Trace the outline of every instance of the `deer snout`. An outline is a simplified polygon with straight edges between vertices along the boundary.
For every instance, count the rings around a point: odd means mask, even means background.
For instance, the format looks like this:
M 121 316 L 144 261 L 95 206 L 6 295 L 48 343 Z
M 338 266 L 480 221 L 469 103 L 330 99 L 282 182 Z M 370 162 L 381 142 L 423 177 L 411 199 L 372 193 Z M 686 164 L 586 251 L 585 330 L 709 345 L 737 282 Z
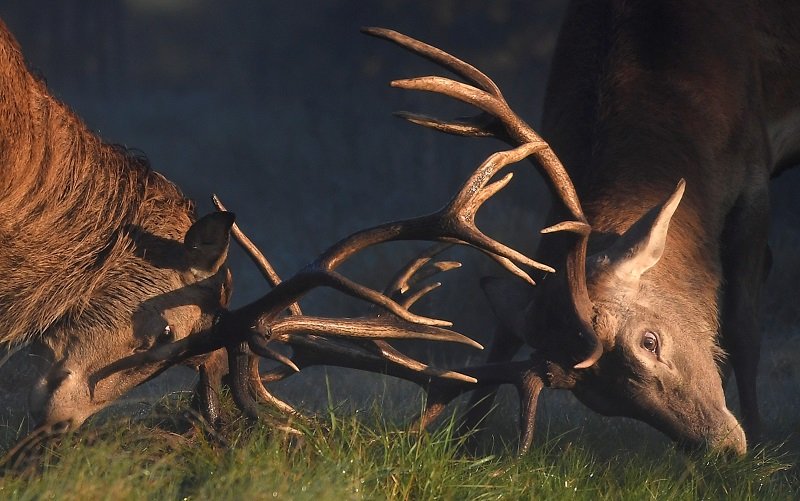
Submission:
M 32 389 L 29 397 L 30 411 L 34 421 L 42 425 L 50 423 L 59 423 L 66 428 L 73 428 L 78 426 L 96 410 L 92 404 L 88 384 L 78 373 L 63 367 L 56 367 L 39 379 Z
M 708 446 L 710 450 L 726 454 L 731 454 L 737 456 L 741 456 L 745 454 L 747 449 L 747 443 L 745 433 L 738 421 L 726 408 L 723 422 L 717 429 L 710 431 L 708 439 Z

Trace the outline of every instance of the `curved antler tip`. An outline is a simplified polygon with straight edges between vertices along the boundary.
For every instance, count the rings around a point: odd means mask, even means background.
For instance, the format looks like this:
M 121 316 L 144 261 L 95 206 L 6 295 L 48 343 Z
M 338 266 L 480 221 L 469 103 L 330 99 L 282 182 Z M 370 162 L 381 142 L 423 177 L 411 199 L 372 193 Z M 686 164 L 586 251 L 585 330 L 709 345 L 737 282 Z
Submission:
M 468 338 L 470 342 L 469 341 L 469 345 L 479 350 L 483 350 L 485 349 L 483 345 L 482 344 L 475 341 L 470 338 Z
M 382 34 L 387 33 L 393 31 L 385 28 L 367 26 L 363 26 L 360 28 L 360 32 L 373 36 L 379 36 Z
M 464 382 L 472 384 L 478 384 L 478 379 L 464 374 L 453 371 L 451 371 L 437 375 L 444 379 L 450 379 Z
M 432 121 L 429 117 L 424 117 L 420 114 L 402 110 L 400 110 L 391 112 L 392 116 L 414 123 L 423 125 Z M 390 82 L 390 86 L 395 87 L 401 87 L 393 84 L 394 82 Z
M 570 232 L 582 235 L 587 233 L 592 229 L 587 223 L 580 221 L 562 221 L 551 226 L 544 228 L 539 232 L 542 234 L 547 234 L 564 231 Z
M 592 353 L 584 360 L 574 365 L 573 368 L 578 369 L 584 369 L 592 367 L 603 355 L 603 346 L 601 342 L 597 341 L 595 345 Z
M 211 200 L 216 209 L 220 211 L 224 211 L 225 207 L 216 193 L 211 194 Z

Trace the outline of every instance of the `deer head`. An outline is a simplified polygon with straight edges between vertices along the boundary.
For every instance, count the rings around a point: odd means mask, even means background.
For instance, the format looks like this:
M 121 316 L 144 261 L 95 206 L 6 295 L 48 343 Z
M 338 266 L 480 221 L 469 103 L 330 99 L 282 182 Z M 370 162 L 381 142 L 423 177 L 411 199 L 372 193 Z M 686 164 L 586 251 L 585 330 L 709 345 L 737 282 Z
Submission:
M 496 84 L 479 70 L 441 50 L 391 30 L 370 27 L 364 32 L 394 43 L 437 64 L 464 79 L 467 83 L 435 76 L 392 81 L 394 87 L 438 93 L 477 107 L 481 112 L 474 117 L 446 120 L 404 112 L 398 114 L 411 122 L 452 134 L 479 137 L 496 137 L 512 144 L 539 144 L 544 146 L 533 156 L 559 202 L 556 214 L 566 214 L 570 220 L 545 229 L 542 233 L 564 232 L 555 246 L 567 254 L 562 271 L 544 281 L 537 291 L 527 285 L 487 281 L 487 292 L 501 328 L 510 331 L 535 349 L 530 362 L 458 369 L 487 384 L 510 383 L 518 387 L 521 399 L 522 421 L 521 451 L 530 447 L 537 397 L 542 386 L 570 389 L 586 405 L 603 414 L 630 416 L 646 422 L 681 443 L 743 453 L 746 447 L 743 430 L 727 408 L 717 364 L 720 350 L 706 320 L 697 326 L 686 291 L 665 289 L 652 276 L 669 272 L 660 262 L 670 245 L 669 228 L 686 188 L 683 179 L 667 200 L 644 213 L 610 243 L 607 234 L 598 239 L 600 250 L 592 237 L 592 254 L 588 253 L 592 232 L 570 177 L 554 153 L 531 127 L 511 110 Z M 426 423 L 442 409 L 442 404 L 465 389 L 442 389 L 422 417 Z
M 181 241 L 157 238 L 143 231 L 131 232 L 131 252 L 118 256 L 116 276 L 92 298 L 86 308 L 51 328 L 58 329 L 58 335 L 45 335 L 33 345 L 34 358 L 42 368 L 42 373 L 30 394 L 31 412 L 42 427 L 64 428 L 78 426 L 88 417 L 129 390 L 161 373 L 157 368 L 137 367 L 113 375 L 95 384 L 93 378 L 99 370 L 113 362 L 187 337 L 210 327 L 216 313 L 226 306 L 231 292 L 230 276 L 226 264 L 230 230 L 234 220 L 233 213 L 219 212 L 206 216 L 191 224 Z

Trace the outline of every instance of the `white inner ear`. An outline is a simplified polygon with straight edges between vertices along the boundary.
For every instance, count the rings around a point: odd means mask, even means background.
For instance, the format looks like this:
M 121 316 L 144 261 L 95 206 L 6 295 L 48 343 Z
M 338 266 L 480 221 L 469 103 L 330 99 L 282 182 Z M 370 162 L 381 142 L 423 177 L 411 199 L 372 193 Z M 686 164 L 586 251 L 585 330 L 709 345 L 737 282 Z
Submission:
M 654 207 L 637 221 L 605 252 L 606 258 L 602 260 L 607 264 L 609 270 L 626 286 L 637 287 L 642 274 L 651 268 L 659 261 L 663 254 L 670 222 L 682 198 L 685 188 L 685 181 L 681 179 L 672 195 L 663 203 Z

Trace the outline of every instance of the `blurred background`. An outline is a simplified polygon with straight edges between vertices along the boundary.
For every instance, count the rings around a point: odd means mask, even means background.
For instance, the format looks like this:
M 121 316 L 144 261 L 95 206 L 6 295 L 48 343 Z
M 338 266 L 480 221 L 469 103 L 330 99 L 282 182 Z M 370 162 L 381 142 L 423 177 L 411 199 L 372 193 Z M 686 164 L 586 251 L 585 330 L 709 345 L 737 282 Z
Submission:
M 70 106 L 104 139 L 144 151 L 155 169 L 176 183 L 198 203 L 200 214 L 212 210 L 208 197 L 216 192 L 281 274 L 287 277 L 345 234 L 385 221 L 427 213 L 443 205 L 485 156 L 505 146 L 495 141 L 450 137 L 418 128 L 391 117 L 389 112 L 402 109 L 454 116 L 469 111 L 446 100 L 388 88 L 390 79 L 437 73 L 438 69 L 391 45 L 358 33 L 361 26 L 388 26 L 442 48 L 476 65 L 495 79 L 514 108 L 535 127 L 538 122 L 548 66 L 567 0 L 462 0 L 296 0 L 289 2 L 250 0 L 31 0 L 0 3 L 0 15 L 19 41 L 32 68 L 46 79 L 52 92 Z M 800 273 L 800 196 L 800 172 L 791 172 L 775 181 L 773 243 L 775 266 L 766 295 L 764 318 L 768 341 L 762 385 L 770 392 L 794 389 L 800 343 L 789 334 L 800 325 L 800 301 L 796 300 Z M 478 286 L 479 276 L 503 273 L 492 262 L 470 250 L 455 250 L 451 256 L 466 265 L 444 277 L 445 286 L 419 307 L 421 312 L 457 321 L 454 328 L 486 344 L 491 336 L 491 315 Z M 477 222 L 487 233 L 528 253 L 533 251 L 549 200 L 543 184 L 528 164 L 521 164 L 511 187 L 486 206 Z M 419 398 L 411 386 L 359 373 L 321 369 L 289 379 L 278 391 L 312 407 L 326 401 L 329 388 L 337 400 L 362 408 L 389 386 L 395 396 L 381 405 L 405 414 L 418 408 Z M 422 246 L 393 243 L 365 253 L 343 268 L 346 274 L 377 288 Z M 238 250 L 231 259 L 235 280 L 234 304 L 242 304 L 267 290 L 255 269 Z M 314 314 L 358 315 L 365 307 L 324 291 L 313 295 L 305 305 Z M 483 356 L 474 350 L 426 345 L 408 349 L 439 363 L 462 364 Z M 194 374 L 178 369 L 130 398 L 137 401 L 155 398 L 190 384 Z M 560 404 L 548 412 L 575 415 Z

